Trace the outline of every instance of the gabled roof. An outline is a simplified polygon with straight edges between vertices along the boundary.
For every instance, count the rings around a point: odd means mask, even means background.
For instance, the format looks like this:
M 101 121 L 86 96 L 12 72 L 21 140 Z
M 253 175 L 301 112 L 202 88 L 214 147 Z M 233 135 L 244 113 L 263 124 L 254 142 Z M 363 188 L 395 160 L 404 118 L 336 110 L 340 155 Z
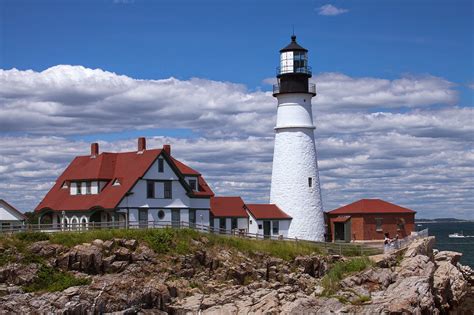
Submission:
M 377 214 L 386 213 L 417 213 L 410 209 L 402 207 L 380 199 L 362 199 L 348 205 L 338 208 L 328 212 L 328 214 L 361 214 L 379 213 Z
M 0 220 L 11 221 L 14 219 L 21 221 L 27 219 L 25 215 L 18 210 L 3 199 L 0 199 Z
M 53 187 L 36 208 L 35 211 L 40 211 L 48 208 L 54 210 L 89 210 L 97 207 L 107 209 L 112 209 L 117 207 L 128 191 L 132 189 L 135 184 L 148 170 L 157 158 L 161 155 L 167 160 L 171 167 L 175 169 L 183 185 L 188 191 L 189 197 L 210 197 L 214 195 L 211 189 L 199 173 L 173 158 L 160 149 L 153 149 L 148 150 L 118 153 L 102 153 L 94 157 L 89 155 L 76 157 L 59 177 Z M 108 182 L 99 194 L 81 195 L 71 195 L 69 188 L 61 188 L 64 182 L 76 181 L 74 180 L 104 180 Z M 189 173 L 194 171 L 194 175 L 199 175 L 198 179 L 199 191 L 192 191 L 183 178 L 184 173 Z M 120 185 L 112 185 L 113 179 L 120 178 Z
M 172 157 L 171 158 L 171 159 L 175 164 L 183 175 L 201 175 L 200 173 L 193 169 L 181 162 Z
M 247 208 L 254 218 L 257 219 L 292 219 L 292 217 L 287 214 L 280 209 L 277 205 L 273 204 L 246 204 Z
M 243 217 L 247 218 L 248 215 L 245 209 L 245 205 L 241 197 L 212 197 L 210 203 L 211 209 L 211 213 L 216 217 Z

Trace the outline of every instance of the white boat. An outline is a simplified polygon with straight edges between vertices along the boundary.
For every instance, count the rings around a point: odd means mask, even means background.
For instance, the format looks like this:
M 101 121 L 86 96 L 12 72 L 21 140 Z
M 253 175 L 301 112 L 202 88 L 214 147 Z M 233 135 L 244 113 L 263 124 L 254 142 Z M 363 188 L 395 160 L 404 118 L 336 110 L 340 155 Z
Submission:
M 459 233 L 453 233 L 448 235 L 450 239 L 451 238 L 463 238 L 467 237 L 463 235 L 463 232 Z

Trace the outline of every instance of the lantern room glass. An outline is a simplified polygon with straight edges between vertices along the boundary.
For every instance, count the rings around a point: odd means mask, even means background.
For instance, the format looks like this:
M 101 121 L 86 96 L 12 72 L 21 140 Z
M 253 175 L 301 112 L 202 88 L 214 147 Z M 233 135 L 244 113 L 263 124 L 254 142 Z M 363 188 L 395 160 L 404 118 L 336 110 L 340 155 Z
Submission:
M 291 73 L 300 73 L 307 74 L 311 75 L 311 67 L 308 66 L 308 61 L 307 52 L 303 51 L 285 51 L 280 54 L 280 67 L 277 68 L 277 75 Z

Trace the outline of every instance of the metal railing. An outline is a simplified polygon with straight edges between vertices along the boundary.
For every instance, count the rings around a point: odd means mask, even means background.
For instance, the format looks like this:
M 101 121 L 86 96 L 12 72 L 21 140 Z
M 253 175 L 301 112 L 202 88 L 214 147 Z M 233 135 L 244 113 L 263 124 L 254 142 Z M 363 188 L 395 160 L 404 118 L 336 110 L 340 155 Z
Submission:
M 231 237 L 235 237 L 251 239 L 262 239 L 276 241 L 282 241 L 303 243 L 307 243 L 316 245 L 329 254 L 348 255 L 354 256 L 359 255 L 371 255 L 380 253 L 380 249 L 375 248 L 362 244 L 340 243 L 310 241 L 285 237 L 281 235 L 266 235 L 259 233 L 251 233 L 246 229 L 223 229 L 206 225 L 184 221 L 112 221 L 108 222 L 73 223 L 66 225 L 56 224 L 29 224 L 18 226 L 14 226 L 4 229 L 0 229 L 0 234 L 10 234 L 24 232 L 41 232 L 45 233 L 70 232 L 75 232 L 79 233 L 92 230 L 103 229 L 143 229 L 174 228 L 179 229 L 183 228 L 196 230 L 201 232 L 218 234 Z
M 402 239 L 399 239 L 392 242 L 388 244 L 384 245 L 384 253 L 390 253 L 395 251 L 406 247 L 416 240 L 428 237 L 429 233 L 428 234 L 428 229 L 426 229 L 416 232 L 412 232 L 412 234 Z
M 306 91 L 299 91 L 302 93 L 307 93 L 316 94 L 316 85 L 313 83 L 308 83 L 308 87 Z M 280 84 L 274 84 L 273 87 L 273 94 L 277 94 L 280 93 Z
M 290 66 L 283 66 L 285 67 L 278 66 L 276 69 L 276 75 L 288 74 L 295 73 L 300 73 L 305 74 L 312 75 L 312 68 L 311 66 L 295 67 L 292 65 Z

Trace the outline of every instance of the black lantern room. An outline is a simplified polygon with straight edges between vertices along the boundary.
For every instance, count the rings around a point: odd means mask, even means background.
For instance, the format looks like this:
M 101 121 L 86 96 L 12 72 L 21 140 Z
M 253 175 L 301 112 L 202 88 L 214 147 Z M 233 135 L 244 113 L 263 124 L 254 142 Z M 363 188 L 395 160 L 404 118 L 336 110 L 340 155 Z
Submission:
M 277 69 L 277 74 L 278 84 L 273 85 L 273 94 L 274 96 L 285 93 L 309 93 L 316 96 L 315 85 L 309 83 L 309 80 L 312 76 L 311 68 L 308 64 L 308 60 L 307 56 L 308 50 L 299 45 L 296 41 L 296 36 L 292 35 L 290 44 L 280 50 L 280 65 Z

